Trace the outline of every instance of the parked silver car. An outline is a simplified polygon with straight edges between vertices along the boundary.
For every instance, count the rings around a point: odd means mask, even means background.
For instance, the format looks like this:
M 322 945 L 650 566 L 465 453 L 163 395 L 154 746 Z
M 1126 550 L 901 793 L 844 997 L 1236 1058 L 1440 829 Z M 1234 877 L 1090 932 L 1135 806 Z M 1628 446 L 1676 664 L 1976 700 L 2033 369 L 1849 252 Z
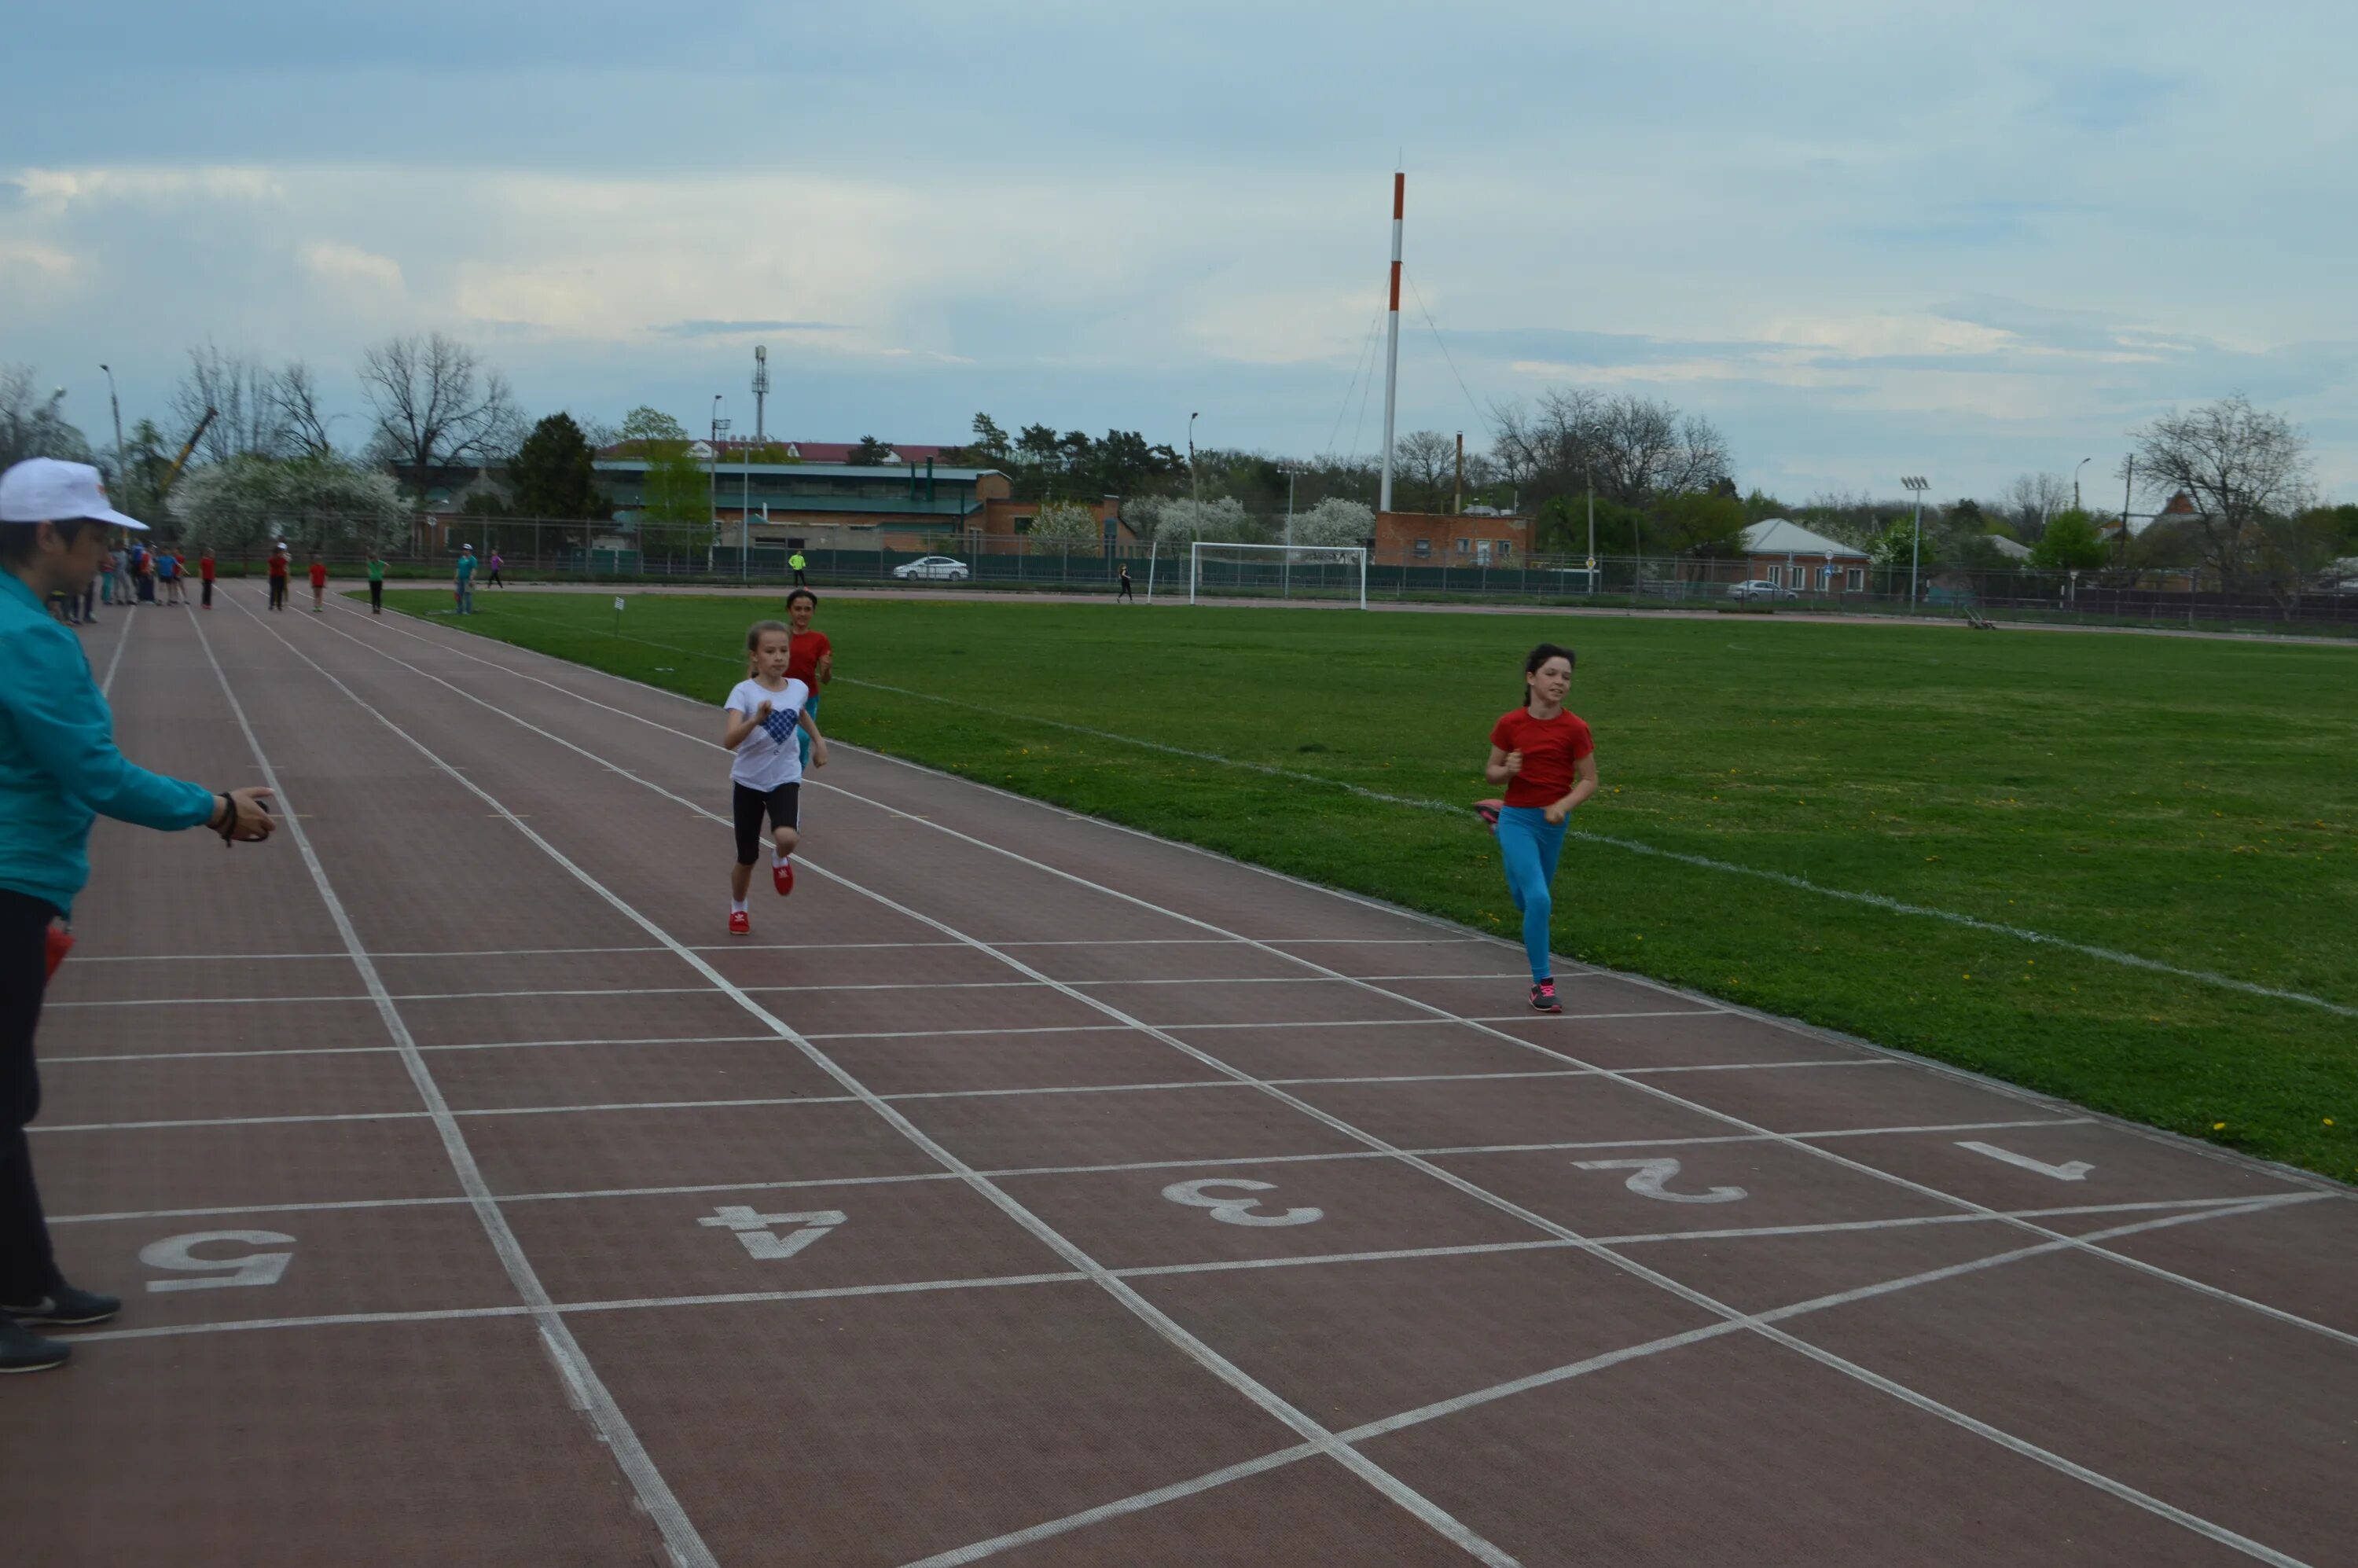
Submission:
M 933 580 L 963 581 L 970 579 L 972 573 L 967 565 L 954 558 L 943 556 L 929 556 L 892 568 L 892 574 L 894 578 L 905 580 Z
M 1728 585 L 1727 598 L 1741 602 L 1751 602 L 1760 600 L 1797 600 L 1799 596 L 1795 590 L 1766 579 L 1752 579 Z

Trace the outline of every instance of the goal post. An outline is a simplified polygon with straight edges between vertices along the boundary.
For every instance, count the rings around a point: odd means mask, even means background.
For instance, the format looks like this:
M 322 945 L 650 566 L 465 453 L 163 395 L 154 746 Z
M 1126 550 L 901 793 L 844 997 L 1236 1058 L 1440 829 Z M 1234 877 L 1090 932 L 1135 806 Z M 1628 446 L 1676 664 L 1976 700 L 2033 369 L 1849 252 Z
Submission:
M 1367 609 L 1368 551 L 1364 546 L 1248 544 L 1191 540 L 1188 602 L 1192 605 L 1207 597 L 1313 599 L 1347 603 Z

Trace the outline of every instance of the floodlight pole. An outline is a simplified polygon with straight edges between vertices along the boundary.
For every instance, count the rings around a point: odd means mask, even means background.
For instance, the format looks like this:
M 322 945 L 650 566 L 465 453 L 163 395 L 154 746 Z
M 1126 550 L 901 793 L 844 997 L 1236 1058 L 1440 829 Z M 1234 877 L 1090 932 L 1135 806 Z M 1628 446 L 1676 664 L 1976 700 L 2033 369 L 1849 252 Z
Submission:
M 1903 476 L 1902 484 L 1912 493 L 1914 500 L 1913 540 L 1911 545 L 1910 606 L 1911 612 L 1916 607 L 1918 599 L 1920 546 L 1921 496 L 1929 487 L 1928 480 L 1920 476 Z
M 719 434 L 726 425 L 719 416 L 719 410 L 723 401 L 723 395 L 714 395 L 708 457 L 708 575 L 714 568 L 713 555 L 717 550 L 718 527 L 717 510 L 718 503 L 717 470 Z

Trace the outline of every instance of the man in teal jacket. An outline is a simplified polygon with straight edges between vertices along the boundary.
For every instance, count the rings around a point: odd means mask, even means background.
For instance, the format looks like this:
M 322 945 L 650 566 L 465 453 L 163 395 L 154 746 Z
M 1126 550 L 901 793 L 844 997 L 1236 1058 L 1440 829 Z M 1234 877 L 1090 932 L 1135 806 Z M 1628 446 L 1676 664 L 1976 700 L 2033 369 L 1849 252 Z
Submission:
M 124 759 L 113 741 L 111 715 L 74 633 L 48 616 L 44 603 L 51 593 L 81 594 L 99 569 L 109 525 L 145 532 L 143 524 L 111 509 L 93 467 L 35 458 L 0 473 L 0 1373 L 46 1369 L 66 1362 L 67 1346 L 33 1332 L 38 1325 L 80 1326 L 108 1320 L 120 1309 L 119 1300 L 69 1286 L 54 1263 L 24 1130 L 40 1107 L 33 1040 L 46 987 L 52 922 L 63 919 L 88 878 L 87 838 L 96 814 L 168 831 L 207 825 L 228 839 L 261 840 L 273 829 L 265 789 L 219 792 L 145 771 Z

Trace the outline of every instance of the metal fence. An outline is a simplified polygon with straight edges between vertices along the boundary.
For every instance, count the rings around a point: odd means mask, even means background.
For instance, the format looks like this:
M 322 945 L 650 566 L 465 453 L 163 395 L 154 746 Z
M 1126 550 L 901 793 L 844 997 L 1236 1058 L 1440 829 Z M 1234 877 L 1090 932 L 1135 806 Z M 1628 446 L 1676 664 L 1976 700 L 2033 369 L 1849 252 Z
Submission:
M 1367 586 L 1369 601 L 1561 603 L 1574 606 L 1939 617 L 2358 636 L 2358 584 L 2263 582 L 2223 589 L 2212 573 L 2185 569 L 2067 573 L 1959 568 L 1926 563 L 1911 589 L 1908 568 L 1853 567 L 1804 558 L 1764 568 L 1758 559 L 1633 557 L 1585 561 L 1574 557 L 1482 557 L 1468 556 L 1427 562 L 1370 560 Z M 741 550 L 724 523 L 719 541 L 687 529 L 623 536 L 610 524 L 546 519 L 432 517 L 396 530 L 382 547 L 395 578 L 447 578 L 464 544 L 487 566 L 495 555 L 513 579 L 784 585 L 792 580 L 787 546 L 762 545 Z M 1187 586 L 1187 544 L 1064 545 L 1018 536 L 969 534 L 941 536 L 922 548 L 805 546 L 805 576 L 812 584 L 1111 593 L 1127 565 L 1138 597 L 1184 601 Z M 1202 590 L 1217 598 L 1357 599 L 1357 570 L 1329 569 L 1333 557 L 1306 550 L 1290 571 L 1280 556 L 1222 563 Z M 303 561 L 316 544 L 341 577 L 354 575 L 362 557 L 339 518 L 277 518 L 262 536 L 286 536 Z M 259 570 L 267 545 L 220 551 L 224 571 Z

